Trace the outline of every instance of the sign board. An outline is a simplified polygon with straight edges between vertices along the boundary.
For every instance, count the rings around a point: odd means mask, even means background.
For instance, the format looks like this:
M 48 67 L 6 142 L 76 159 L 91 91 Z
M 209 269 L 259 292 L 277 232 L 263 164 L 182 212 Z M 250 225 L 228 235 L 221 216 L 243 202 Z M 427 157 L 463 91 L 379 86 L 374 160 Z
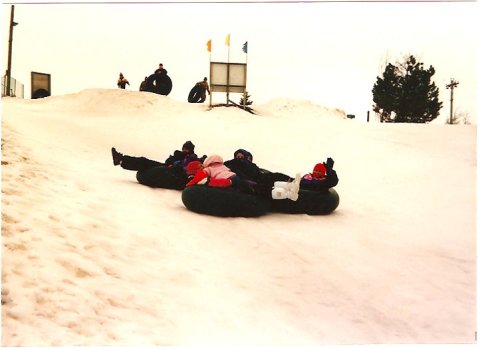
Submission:
M 246 78 L 247 74 L 246 71 L 247 65 L 244 63 L 232 63 L 210 62 L 210 88 L 212 92 L 221 92 L 244 93 L 246 89 Z
M 51 75 L 49 74 L 35 72 L 31 72 L 31 98 L 34 99 L 47 97 L 51 95 Z

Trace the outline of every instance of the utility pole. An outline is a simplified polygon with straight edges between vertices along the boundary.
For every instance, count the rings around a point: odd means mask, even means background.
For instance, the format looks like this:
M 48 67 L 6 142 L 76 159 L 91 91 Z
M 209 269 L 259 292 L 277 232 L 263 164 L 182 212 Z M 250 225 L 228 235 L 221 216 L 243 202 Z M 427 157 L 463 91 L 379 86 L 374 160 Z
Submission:
M 454 88 L 458 86 L 459 82 L 454 80 L 452 77 L 449 85 L 448 83 L 446 86 L 446 88 L 451 90 L 450 105 L 450 124 L 452 124 L 453 120 L 453 92 Z
M 6 94 L 7 96 L 11 96 L 11 89 L 10 91 L 11 85 L 11 61 L 12 51 L 13 31 L 13 27 L 17 25 L 19 23 L 14 22 L 14 5 L 11 5 L 11 14 L 10 21 L 9 40 L 8 57 L 7 76 L 6 87 L 7 89 Z

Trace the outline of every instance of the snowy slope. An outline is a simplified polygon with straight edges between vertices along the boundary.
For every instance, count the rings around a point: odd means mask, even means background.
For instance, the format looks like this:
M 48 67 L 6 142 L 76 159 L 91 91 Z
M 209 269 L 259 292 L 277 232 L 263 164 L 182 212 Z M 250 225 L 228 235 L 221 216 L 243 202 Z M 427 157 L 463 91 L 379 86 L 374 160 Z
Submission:
M 137 345 L 441 343 L 475 343 L 476 319 L 476 126 L 365 124 L 346 119 L 343 111 L 324 108 L 306 101 L 279 99 L 255 107 L 256 116 L 232 107 L 208 110 L 207 105 L 182 103 L 159 95 L 121 90 L 93 89 L 69 95 L 33 100 L 2 98 L 2 345 Z M 217 218 L 195 214 L 184 209 L 179 191 L 148 188 L 137 183 L 134 172 L 112 166 L 111 146 L 127 154 L 163 160 L 188 139 L 194 142 L 197 155 L 217 153 L 229 160 L 237 148 L 247 148 L 259 166 L 291 175 L 310 171 L 315 163 L 333 156 L 339 179 L 340 207 L 330 216 L 317 216 L 272 214 L 258 218 Z

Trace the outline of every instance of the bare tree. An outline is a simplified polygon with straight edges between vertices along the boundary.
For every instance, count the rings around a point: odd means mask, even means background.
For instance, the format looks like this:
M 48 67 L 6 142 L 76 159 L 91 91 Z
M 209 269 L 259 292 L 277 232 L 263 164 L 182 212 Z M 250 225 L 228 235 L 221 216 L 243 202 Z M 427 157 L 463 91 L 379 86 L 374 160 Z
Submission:
M 463 125 L 470 125 L 471 123 L 470 114 L 467 112 L 463 110 L 456 109 L 453 115 L 452 120 L 452 124 Z

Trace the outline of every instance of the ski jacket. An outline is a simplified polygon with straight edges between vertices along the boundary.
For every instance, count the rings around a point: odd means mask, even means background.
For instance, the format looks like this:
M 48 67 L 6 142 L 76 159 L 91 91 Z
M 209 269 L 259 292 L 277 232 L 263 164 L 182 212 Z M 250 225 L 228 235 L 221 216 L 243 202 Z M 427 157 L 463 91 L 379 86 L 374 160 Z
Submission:
M 236 176 L 229 168 L 223 165 L 223 159 L 217 155 L 213 155 L 206 158 L 203 164 L 204 169 L 198 170 L 194 176 L 185 186 L 188 187 L 197 184 L 207 184 L 214 187 L 227 187 L 231 186 Z
M 203 164 L 204 168 L 203 171 L 208 174 L 208 176 L 215 178 L 226 178 L 226 179 L 234 177 L 236 174 L 229 169 L 228 167 L 223 164 L 223 159 L 218 155 L 213 155 L 206 158 Z
M 117 86 L 120 88 L 125 89 L 126 84 L 130 85 L 129 84 L 129 81 L 126 79 L 122 77 L 123 78 L 119 78 L 117 82 Z
M 233 159 L 225 162 L 224 165 L 231 169 L 234 172 L 242 179 L 251 180 L 257 182 L 260 180 L 261 171 L 259 167 L 254 163 L 245 158 L 233 158 Z
M 331 169 L 332 168 L 327 168 L 327 175 L 323 177 L 319 178 L 315 178 L 310 173 L 303 176 L 300 183 L 300 188 L 307 190 L 326 190 L 337 185 L 339 180 L 335 170 Z
M 191 154 L 178 150 L 176 150 L 173 155 L 171 155 L 165 160 L 165 164 L 168 166 L 173 166 L 171 165 L 186 167 L 191 161 L 198 160 L 197 154 L 193 153 L 189 153 Z

